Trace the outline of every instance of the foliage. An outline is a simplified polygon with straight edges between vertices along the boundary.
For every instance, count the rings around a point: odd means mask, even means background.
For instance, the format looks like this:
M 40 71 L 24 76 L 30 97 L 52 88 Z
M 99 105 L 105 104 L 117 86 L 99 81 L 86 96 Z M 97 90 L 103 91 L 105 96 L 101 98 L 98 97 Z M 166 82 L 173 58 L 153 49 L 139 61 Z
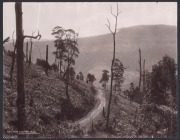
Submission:
M 56 51 L 53 52 L 53 55 L 54 53 L 56 59 L 58 59 L 60 64 L 60 69 L 61 67 L 61 66 L 63 63 L 66 56 L 65 55 L 65 54 L 67 51 L 65 44 L 65 41 L 63 37 L 64 35 L 64 29 L 62 27 L 56 26 L 58 27 L 53 28 L 52 33 L 52 35 L 54 35 L 56 40 L 54 42 L 54 47 L 56 47 Z M 61 73 L 61 68 L 60 71 Z
M 36 64 L 40 66 L 46 70 L 50 70 L 51 68 L 51 67 L 48 62 L 45 61 L 45 60 L 37 58 Z
M 51 69 L 55 71 L 56 73 L 58 71 L 58 67 L 54 62 L 51 66 Z
M 83 81 L 84 81 L 84 76 L 82 72 L 79 72 L 79 79 Z
M 174 110 L 166 106 L 162 105 L 158 106 L 160 105 L 155 104 L 151 103 L 153 104 L 148 104 L 144 105 L 142 111 L 141 109 L 141 114 L 144 114 L 142 120 L 143 118 L 142 126 L 144 133 L 146 133 L 150 135 L 155 135 L 153 136 L 158 137 L 158 135 L 162 135 L 164 137 L 176 137 L 177 135 L 177 112 Z M 163 130 L 165 131 L 162 131 Z M 161 134 L 158 134 L 159 133 Z
M 118 91 L 120 92 L 121 90 L 121 86 L 124 81 L 124 77 L 123 76 L 125 67 L 124 67 L 122 63 L 119 59 L 115 59 L 113 67 L 113 78 L 114 86 L 113 84 L 115 92 Z
M 93 83 L 96 79 L 94 75 L 89 73 L 88 72 L 87 77 L 88 81 L 92 83 L 93 85 Z
M 151 86 L 150 97 L 150 101 L 159 105 L 167 105 L 176 108 L 177 102 L 177 77 L 176 72 L 177 68 L 175 63 L 173 59 L 166 55 L 165 55 L 162 60 L 159 61 L 158 64 L 153 65 L 152 69 L 151 78 Z M 172 102 L 176 104 L 173 105 L 171 104 Z
M 109 74 L 108 76 L 109 71 L 105 70 L 103 70 L 102 77 L 100 81 L 98 82 L 101 83 L 102 83 L 102 86 L 105 90 L 106 88 L 106 84 L 108 83 L 109 79 Z
M 76 73 L 73 67 L 70 67 L 69 72 L 70 78 L 73 79 L 75 78 Z

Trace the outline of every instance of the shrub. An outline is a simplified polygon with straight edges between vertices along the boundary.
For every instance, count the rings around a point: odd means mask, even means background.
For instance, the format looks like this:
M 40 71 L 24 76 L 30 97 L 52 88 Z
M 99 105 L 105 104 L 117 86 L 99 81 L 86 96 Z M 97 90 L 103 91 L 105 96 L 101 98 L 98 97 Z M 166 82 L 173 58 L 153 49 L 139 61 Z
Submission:
M 51 65 L 50 67 L 49 63 L 42 59 L 38 59 L 37 57 L 37 61 L 36 64 L 42 67 L 46 70 L 51 70 Z

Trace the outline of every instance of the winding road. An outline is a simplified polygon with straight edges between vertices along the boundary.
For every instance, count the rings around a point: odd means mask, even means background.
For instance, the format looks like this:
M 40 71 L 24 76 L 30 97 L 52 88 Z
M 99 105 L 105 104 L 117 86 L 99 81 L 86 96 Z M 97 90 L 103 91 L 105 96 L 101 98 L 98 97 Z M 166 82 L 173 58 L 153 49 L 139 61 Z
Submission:
M 95 98 L 97 99 L 97 102 L 94 109 L 89 112 L 86 116 L 79 120 L 74 123 L 76 124 L 80 124 L 81 127 L 86 127 L 87 130 L 91 125 L 93 120 L 93 124 L 97 119 L 98 121 L 98 117 L 102 117 L 103 106 L 104 108 L 106 104 L 106 99 L 105 99 L 103 91 L 100 89 L 96 89 L 98 90 L 97 94 Z

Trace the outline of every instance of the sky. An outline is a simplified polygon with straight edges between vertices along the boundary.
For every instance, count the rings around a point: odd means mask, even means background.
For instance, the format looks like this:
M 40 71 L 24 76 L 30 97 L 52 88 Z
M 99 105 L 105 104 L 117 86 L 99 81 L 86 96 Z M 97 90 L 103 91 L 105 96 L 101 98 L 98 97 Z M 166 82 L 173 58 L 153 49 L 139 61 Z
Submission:
M 104 34 L 109 33 L 109 29 L 104 25 L 107 24 L 107 17 L 110 21 L 113 29 L 114 22 L 114 18 L 111 14 L 110 8 L 112 5 L 113 12 L 116 12 L 116 3 L 112 2 L 90 2 L 92 3 L 84 2 L 60 2 L 56 3 L 54 2 L 42 3 L 32 2 L 30 3 L 26 2 L 22 3 L 23 19 L 23 24 L 24 34 L 28 35 L 32 35 L 32 31 L 38 30 L 42 36 L 42 39 L 52 39 L 55 37 L 51 35 L 53 27 L 60 26 L 66 29 L 72 29 L 79 33 L 79 37 L 85 37 Z M 119 29 L 121 28 L 138 25 L 145 25 L 162 24 L 173 25 L 177 26 L 177 3 L 175 2 L 118 2 L 119 10 L 122 11 L 118 17 L 118 23 L 117 25 Z M 3 38 L 6 38 L 8 36 L 12 36 L 13 31 L 15 31 L 15 3 L 5 2 L 3 4 Z

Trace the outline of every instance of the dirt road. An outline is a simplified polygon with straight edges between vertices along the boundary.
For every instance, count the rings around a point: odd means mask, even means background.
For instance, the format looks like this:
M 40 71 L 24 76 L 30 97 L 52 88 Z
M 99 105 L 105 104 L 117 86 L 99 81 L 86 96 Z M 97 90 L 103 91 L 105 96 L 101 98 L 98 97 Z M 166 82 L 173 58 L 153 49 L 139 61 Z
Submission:
M 102 117 L 103 106 L 104 108 L 106 103 L 106 102 L 103 91 L 100 89 L 96 89 L 98 90 L 97 94 L 95 98 L 97 99 L 97 102 L 94 109 L 92 111 L 87 114 L 88 115 L 79 120 L 74 123 L 76 124 L 80 124 L 81 127 L 86 127 L 84 128 L 89 129 L 91 126 L 93 120 L 93 124 L 97 119 L 98 121 L 98 118 Z

